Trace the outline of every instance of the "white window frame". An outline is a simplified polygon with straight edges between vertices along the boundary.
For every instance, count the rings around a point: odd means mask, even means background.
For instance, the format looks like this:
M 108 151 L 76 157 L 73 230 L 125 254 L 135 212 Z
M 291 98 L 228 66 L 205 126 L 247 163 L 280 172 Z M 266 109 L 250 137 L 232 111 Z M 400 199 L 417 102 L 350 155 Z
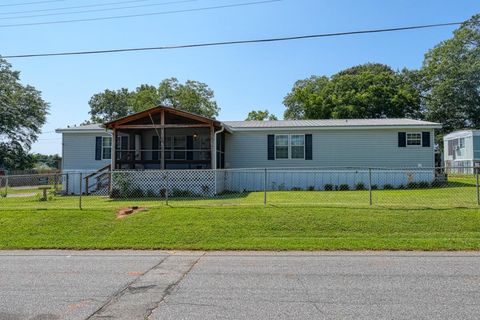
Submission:
M 420 132 L 406 132 L 406 138 L 405 136 L 406 142 L 406 146 L 409 147 L 414 147 L 414 148 L 418 147 L 422 147 L 422 133 Z M 420 143 L 418 144 L 409 144 L 409 135 L 415 135 L 413 134 L 421 136 L 420 137 L 419 140 Z M 417 140 L 416 138 L 415 140 Z
M 289 154 L 291 160 L 305 160 L 305 134 L 290 134 L 289 141 L 290 146 L 289 149 L 290 153 Z M 292 148 L 295 147 L 299 147 L 301 146 L 296 146 L 292 145 L 292 137 L 295 136 L 303 136 L 303 156 L 300 158 L 293 158 L 292 155 Z
M 275 156 L 275 160 L 289 160 L 290 153 L 289 148 L 290 150 L 290 139 L 289 134 L 275 134 L 274 137 Z M 287 157 L 285 158 L 278 158 L 277 155 L 277 147 L 287 147 Z M 287 145 L 277 145 L 277 136 L 287 136 Z
M 275 160 L 305 160 L 306 149 L 305 138 L 305 134 L 275 134 L 274 136 L 275 150 Z M 303 157 L 301 158 L 292 158 L 292 154 L 291 150 L 292 146 L 291 139 L 292 136 L 303 136 Z M 276 137 L 278 136 L 286 136 L 288 137 L 287 152 L 287 158 L 277 158 L 277 141 Z M 282 147 L 286 147 L 283 144 Z
M 111 160 L 112 158 L 112 147 L 113 141 L 112 137 L 103 136 L 102 139 L 102 152 L 101 156 L 102 160 Z M 108 158 L 104 157 L 105 148 L 106 149 L 110 149 L 110 157 Z M 105 145 L 105 139 L 110 139 L 110 145 L 108 146 Z

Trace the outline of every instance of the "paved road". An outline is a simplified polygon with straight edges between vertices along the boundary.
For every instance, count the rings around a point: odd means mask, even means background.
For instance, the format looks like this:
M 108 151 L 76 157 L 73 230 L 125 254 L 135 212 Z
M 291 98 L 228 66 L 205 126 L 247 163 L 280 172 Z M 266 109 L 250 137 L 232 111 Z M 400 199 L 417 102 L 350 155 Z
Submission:
M 313 253 L 305 252 L 277 253 L 255 252 L 207 252 L 109 251 L 2 251 L 0 255 L 0 319 L 34 319 L 38 320 L 63 319 L 211 319 L 480 319 L 480 253 L 352 252 Z

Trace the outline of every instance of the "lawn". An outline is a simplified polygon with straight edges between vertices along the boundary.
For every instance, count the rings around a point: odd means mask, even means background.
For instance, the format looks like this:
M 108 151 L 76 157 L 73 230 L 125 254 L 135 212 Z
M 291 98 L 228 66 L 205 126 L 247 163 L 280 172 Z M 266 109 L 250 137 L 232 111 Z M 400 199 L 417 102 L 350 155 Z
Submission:
M 0 212 L 0 249 L 165 249 L 234 250 L 458 250 L 480 250 L 480 211 L 476 209 L 425 209 L 411 210 L 368 208 L 362 209 L 346 208 L 288 207 L 267 206 L 263 207 L 212 207 L 154 208 L 117 220 L 113 209 L 95 210 L 9 210 Z
M 258 192 L 224 195 L 213 198 L 169 199 L 167 205 L 165 199 L 129 199 L 117 200 L 99 196 L 50 196 L 48 201 L 39 201 L 39 196 L 0 198 L 0 249 L 129 249 L 270 250 L 480 250 L 480 213 L 474 180 L 470 177 L 458 177 L 445 187 L 414 190 L 373 190 L 372 195 L 373 206 L 369 206 L 369 191 L 276 191 L 267 193 L 267 206 L 263 205 L 264 193 Z M 116 220 L 116 211 L 120 208 L 133 205 L 145 206 L 149 210 Z M 83 210 L 78 209 L 81 201 Z

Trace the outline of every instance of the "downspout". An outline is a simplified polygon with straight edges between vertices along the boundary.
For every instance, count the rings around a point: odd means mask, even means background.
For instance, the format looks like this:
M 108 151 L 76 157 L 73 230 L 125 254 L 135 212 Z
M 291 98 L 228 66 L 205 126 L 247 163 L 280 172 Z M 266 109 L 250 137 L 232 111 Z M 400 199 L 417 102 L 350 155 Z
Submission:
M 224 132 L 225 128 L 223 125 L 222 128 L 219 130 L 214 132 L 214 140 L 213 144 L 214 148 L 214 154 L 211 156 L 214 156 L 214 168 L 211 169 L 217 169 L 217 135 L 223 132 Z

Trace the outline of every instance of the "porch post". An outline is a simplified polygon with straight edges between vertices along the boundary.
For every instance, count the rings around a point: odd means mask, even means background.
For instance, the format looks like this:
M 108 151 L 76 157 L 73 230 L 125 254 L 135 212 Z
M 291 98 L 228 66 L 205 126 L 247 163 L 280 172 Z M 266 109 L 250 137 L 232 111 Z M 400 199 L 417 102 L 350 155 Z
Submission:
M 165 121 L 165 113 L 163 109 L 161 111 L 160 117 L 161 115 L 161 137 L 159 137 L 160 141 L 161 149 L 160 155 L 161 161 L 161 169 L 164 170 L 165 168 L 165 127 L 164 129 Z
M 216 151 L 214 127 L 212 123 L 210 126 L 210 139 L 211 157 L 211 169 L 216 169 L 215 167 Z
M 116 140 L 117 142 L 116 135 L 116 128 L 113 128 L 112 137 L 112 146 L 111 151 L 112 149 L 111 158 L 111 166 L 110 170 L 112 170 L 116 168 Z

